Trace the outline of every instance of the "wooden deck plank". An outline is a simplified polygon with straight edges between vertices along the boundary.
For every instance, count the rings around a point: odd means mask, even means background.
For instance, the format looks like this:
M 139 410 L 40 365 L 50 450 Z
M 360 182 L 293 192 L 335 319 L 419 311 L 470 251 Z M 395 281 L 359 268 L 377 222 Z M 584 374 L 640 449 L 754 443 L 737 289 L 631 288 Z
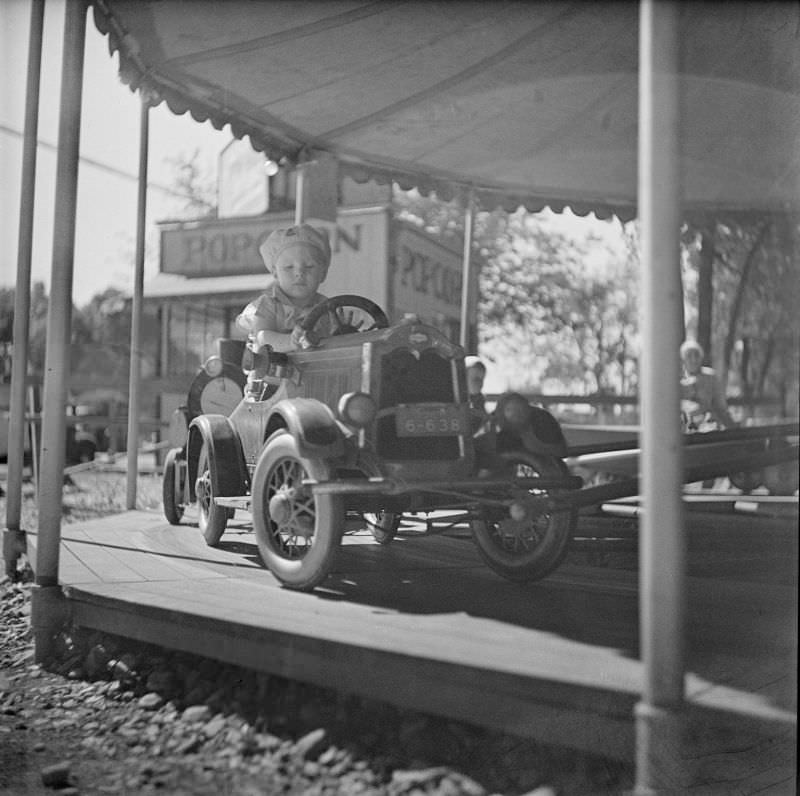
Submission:
M 222 580 L 203 584 L 202 593 L 185 582 L 157 582 L 98 586 L 91 591 L 96 597 L 119 598 L 128 603 L 184 614 L 196 613 L 219 622 L 229 622 L 252 629 L 262 628 L 392 652 L 399 649 L 407 656 L 418 656 L 455 664 L 468 659 L 474 666 L 526 676 L 551 676 L 554 682 L 558 680 L 595 687 L 601 678 L 611 688 L 634 691 L 638 688 L 638 663 L 618 656 L 615 651 L 604 651 L 582 643 L 488 619 L 471 619 L 465 615 L 446 613 L 422 615 L 376 611 L 370 606 L 295 593 L 266 584 L 262 585 Z M 298 627 L 298 616 L 303 616 L 302 623 Z
M 59 552 L 59 575 L 62 583 L 79 583 L 84 584 L 102 581 L 102 578 L 85 564 L 81 557 L 62 543 Z M 28 532 L 26 536 L 28 554 L 33 564 L 35 559 L 37 536 L 35 532 Z
M 125 586 L 127 604 L 110 594 L 102 605 L 96 595 L 76 591 L 70 596 L 80 622 L 96 628 L 121 627 L 142 640 L 167 639 L 171 648 L 183 649 L 277 674 L 346 690 L 422 710 L 436 712 L 523 735 L 546 738 L 552 743 L 563 742 L 625 758 L 632 752 L 630 717 L 635 693 L 599 688 L 594 684 L 581 688 L 547 676 L 541 679 L 481 667 L 468 657 L 419 655 L 419 650 L 404 648 L 397 625 L 386 626 L 383 638 L 350 632 L 345 639 L 335 633 L 315 634 L 298 633 L 298 618 L 307 619 L 309 612 L 296 610 L 284 622 L 276 622 L 270 612 L 269 627 L 248 623 L 246 614 L 237 622 L 208 615 L 208 606 L 193 607 L 189 590 L 180 599 L 170 593 L 172 607 L 168 612 L 161 607 L 158 593 L 169 584 L 139 584 L 147 593 Z M 214 591 L 229 584 L 220 581 L 211 584 Z M 253 589 L 244 595 L 248 604 L 254 597 Z M 358 623 L 344 622 L 352 629 Z

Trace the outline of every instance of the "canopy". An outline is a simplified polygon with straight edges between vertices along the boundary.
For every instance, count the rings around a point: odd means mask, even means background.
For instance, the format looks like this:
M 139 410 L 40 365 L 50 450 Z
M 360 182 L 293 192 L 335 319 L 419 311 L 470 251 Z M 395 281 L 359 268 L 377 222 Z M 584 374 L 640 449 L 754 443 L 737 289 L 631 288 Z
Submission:
M 343 171 L 358 179 L 392 180 L 449 198 L 462 186 L 474 188 L 482 207 L 572 208 L 578 214 L 635 216 L 637 179 L 638 4 L 631 2 L 487 2 L 359 2 L 352 0 L 274 2 L 182 0 L 94 0 L 94 20 L 120 55 L 122 78 L 133 88 L 142 88 L 177 113 L 187 112 L 220 128 L 228 122 L 237 138 L 245 135 L 272 160 L 301 161 L 317 148 L 337 155 Z M 800 4 L 759 0 L 752 2 L 688 2 L 681 5 L 679 85 L 683 125 L 679 156 L 685 209 L 796 210 L 800 204 Z

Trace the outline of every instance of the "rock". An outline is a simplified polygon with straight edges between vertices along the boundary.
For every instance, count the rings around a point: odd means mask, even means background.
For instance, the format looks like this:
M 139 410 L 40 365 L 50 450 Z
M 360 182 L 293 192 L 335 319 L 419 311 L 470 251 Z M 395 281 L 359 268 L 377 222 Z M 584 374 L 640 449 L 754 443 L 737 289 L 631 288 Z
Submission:
M 143 709 L 149 711 L 154 711 L 161 707 L 164 701 L 162 696 L 158 693 L 150 692 L 141 697 L 138 701 L 138 706 Z
M 202 731 L 204 736 L 207 738 L 213 738 L 223 732 L 226 727 L 226 722 L 224 718 L 225 717 L 217 716 L 205 724 Z
M 189 723 L 206 722 L 211 718 L 211 710 L 207 705 L 197 704 L 186 708 L 181 715 L 181 719 Z
M 447 775 L 446 782 L 454 784 L 455 792 L 459 796 L 486 796 L 487 792 L 485 788 L 479 783 L 473 779 L 458 772 L 452 771 Z
M 202 744 L 201 738 L 197 735 L 192 735 L 177 746 L 176 752 L 180 755 L 186 755 L 198 751 Z
M 448 773 L 448 769 L 444 767 L 434 767 L 430 768 L 413 770 L 397 770 L 393 772 L 391 783 L 391 793 L 401 793 L 418 788 L 426 789 L 429 785 L 437 783 Z
M 91 648 L 84 661 L 84 668 L 88 677 L 95 679 L 106 672 L 110 656 L 105 647 L 101 644 L 97 644 Z
M 165 693 L 171 692 L 175 689 L 176 681 L 175 677 L 171 671 L 164 669 L 159 669 L 150 673 L 146 682 L 146 688 L 150 691 Z
M 71 761 L 61 761 L 43 768 L 41 772 L 41 777 L 43 785 L 50 788 L 64 788 L 70 785 L 70 777 Z
M 324 749 L 327 744 L 327 731 L 323 728 L 318 728 L 308 733 L 302 737 L 295 743 L 293 751 L 299 757 L 306 760 L 313 760 L 317 759 Z

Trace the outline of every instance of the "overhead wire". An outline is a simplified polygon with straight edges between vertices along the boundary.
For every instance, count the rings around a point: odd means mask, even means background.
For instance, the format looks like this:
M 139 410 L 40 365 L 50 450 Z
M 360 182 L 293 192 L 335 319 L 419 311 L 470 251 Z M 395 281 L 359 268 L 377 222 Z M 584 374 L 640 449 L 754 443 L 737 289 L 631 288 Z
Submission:
M 86 165 L 105 172 L 134 182 L 138 182 L 138 175 L 125 171 L 114 166 L 84 155 L 80 155 L 79 160 Z M 199 202 L 211 208 L 209 203 L 195 196 L 182 192 L 170 187 L 148 180 L 147 187 L 175 197 Z M 23 132 L 7 125 L 0 123 L 0 132 L 19 138 L 23 138 Z M 57 145 L 39 138 L 36 142 L 38 146 L 46 150 L 57 151 Z

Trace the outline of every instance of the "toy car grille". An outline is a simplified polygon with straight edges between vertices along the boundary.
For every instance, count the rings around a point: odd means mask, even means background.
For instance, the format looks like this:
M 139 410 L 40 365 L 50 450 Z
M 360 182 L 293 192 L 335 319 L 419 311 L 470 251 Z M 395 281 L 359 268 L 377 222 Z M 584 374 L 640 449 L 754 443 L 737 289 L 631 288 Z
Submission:
M 452 362 L 431 349 L 422 352 L 419 357 L 407 349 L 397 349 L 381 357 L 381 381 L 378 399 L 379 408 L 383 410 L 402 404 L 428 403 L 433 402 L 452 403 L 456 401 L 453 380 Z M 422 438 L 398 437 L 394 414 L 384 414 L 377 422 L 376 444 L 379 456 L 392 460 L 434 459 L 450 460 L 459 458 L 459 439 L 455 436 L 426 436 Z

